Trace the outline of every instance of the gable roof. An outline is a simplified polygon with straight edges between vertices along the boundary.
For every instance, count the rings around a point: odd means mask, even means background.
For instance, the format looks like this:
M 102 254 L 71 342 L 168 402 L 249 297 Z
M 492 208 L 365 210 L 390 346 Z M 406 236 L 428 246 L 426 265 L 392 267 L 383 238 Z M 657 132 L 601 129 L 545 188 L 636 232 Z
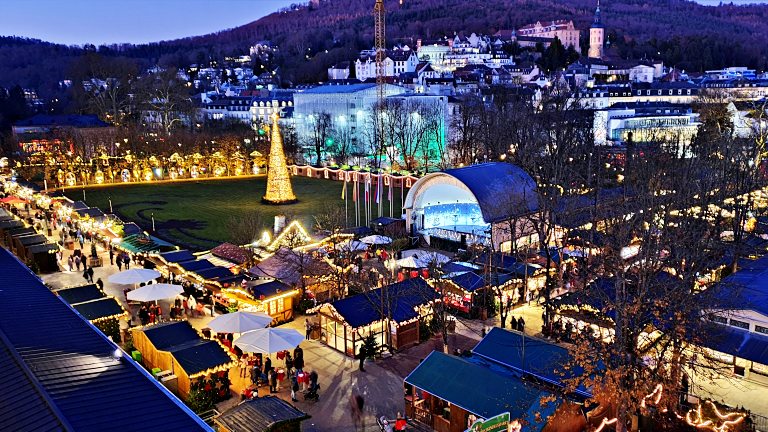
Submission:
M 717 293 L 718 298 L 725 300 L 726 305 L 731 305 L 730 309 L 746 309 L 753 310 L 762 314 L 768 317 L 768 254 L 743 267 L 734 273 L 728 276 L 719 282 L 715 288 Z M 736 302 L 731 299 L 738 299 Z
M 154 325 L 146 327 L 141 330 L 157 350 L 171 353 L 175 359 L 186 373 L 190 375 L 233 362 L 230 357 L 218 342 L 201 338 L 197 332 L 188 321 L 174 321 Z
M 189 251 L 185 249 L 181 250 L 159 253 L 160 258 L 169 263 L 178 263 L 195 260 L 195 256 Z
M 486 419 L 505 412 L 510 412 L 512 419 L 521 418 L 532 408 L 540 408 L 540 401 L 548 393 L 498 368 L 494 369 L 459 357 L 434 351 L 405 378 L 405 382 L 476 415 Z M 483 385 L 468 385 L 467 379 Z
M 309 415 L 299 410 L 287 402 L 275 396 L 265 396 L 245 401 L 214 419 L 215 422 L 232 432 L 266 432 L 286 423 L 297 422 L 311 417 Z
M 583 371 L 571 369 L 566 370 L 565 366 L 570 362 L 570 355 L 566 348 L 537 338 L 525 336 L 520 332 L 493 327 L 487 334 L 472 350 L 473 353 L 491 361 L 538 378 L 558 386 L 562 386 L 563 379 L 577 377 Z
M 229 243 L 223 243 L 211 250 L 210 253 L 217 257 L 230 261 L 237 264 L 243 264 L 248 261 L 250 257 L 248 252 L 244 249 L 236 245 Z
M 464 290 L 468 292 L 472 292 L 478 289 L 485 287 L 486 283 L 484 279 L 480 276 L 472 272 L 465 272 L 449 278 L 449 280 Z
M 66 301 L 66 302 L 70 304 L 83 302 L 100 298 L 104 296 L 103 292 L 94 284 L 88 284 L 84 285 L 59 289 L 54 292 Z
M 381 305 L 382 291 L 386 290 L 386 295 L 389 299 L 389 307 L 393 321 L 401 323 L 418 317 L 417 306 L 424 305 L 439 298 L 439 294 L 423 279 L 419 277 L 410 279 L 332 302 L 330 305 L 351 327 L 356 328 L 364 326 L 380 320 L 382 316 Z
M 58 430 L 101 431 L 111 429 L 154 429 L 160 423 L 165 431 L 211 431 L 208 427 L 181 402 L 128 356 L 113 357 L 117 346 L 51 292 L 42 281 L 5 249 L 0 249 L 0 303 L 5 307 L 0 319 L 0 355 L 8 364 L 9 351 L 16 366 L 7 371 L 4 367 L 3 382 L 12 373 L 23 378 L 11 385 L 18 392 L 4 391 L 0 396 L 0 425 L 24 424 L 26 417 L 40 420 L 40 425 L 23 425 L 17 430 Z M 41 400 L 49 400 L 48 409 L 39 409 Z M 29 304 L 34 304 L 35 313 L 29 313 Z M 142 413 L 135 416 L 126 416 L 125 412 Z M 29 404 L 17 405 L 20 400 L 29 400 Z M 19 374 L 19 370 L 26 374 L 26 378 Z

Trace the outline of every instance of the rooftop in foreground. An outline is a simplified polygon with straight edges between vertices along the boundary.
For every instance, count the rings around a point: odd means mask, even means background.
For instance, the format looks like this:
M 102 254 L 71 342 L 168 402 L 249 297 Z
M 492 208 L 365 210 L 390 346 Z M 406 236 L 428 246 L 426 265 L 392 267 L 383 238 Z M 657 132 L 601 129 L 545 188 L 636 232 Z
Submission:
M 117 346 L 47 288 L 40 279 L 5 249 L 0 249 L 0 304 L 5 306 L 0 318 L 0 365 L 3 369 L 3 391 L 0 397 L 0 424 L 3 430 L 26 431 L 90 431 L 123 430 L 210 431 L 209 427 L 138 365 L 126 355 L 115 356 Z

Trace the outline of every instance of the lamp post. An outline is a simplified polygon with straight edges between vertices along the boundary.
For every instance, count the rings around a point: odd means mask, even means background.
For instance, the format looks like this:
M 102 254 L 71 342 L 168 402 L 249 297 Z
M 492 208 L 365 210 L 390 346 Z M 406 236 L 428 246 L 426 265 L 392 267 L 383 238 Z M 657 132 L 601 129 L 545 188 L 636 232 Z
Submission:
M 152 211 L 151 215 L 152 227 L 152 231 L 154 234 L 155 230 L 155 223 L 154 214 Z

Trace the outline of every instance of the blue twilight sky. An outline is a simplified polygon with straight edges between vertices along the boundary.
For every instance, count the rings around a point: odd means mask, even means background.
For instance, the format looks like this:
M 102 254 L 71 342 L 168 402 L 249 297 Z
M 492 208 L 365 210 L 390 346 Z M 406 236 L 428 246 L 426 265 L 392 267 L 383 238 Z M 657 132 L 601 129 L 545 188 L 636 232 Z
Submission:
M 290 4 L 301 2 L 296 0 L 0 0 L 0 35 L 12 35 L 28 37 L 59 43 L 80 45 L 86 43 L 100 44 L 105 43 L 144 43 L 205 34 L 246 24 Z
M 65 44 L 140 43 L 151 42 L 205 34 L 246 24 L 292 3 L 303 2 L 307 0 L 0 0 L 0 35 L 17 35 Z M 725 0 L 737 4 L 764 3 L 768 0 Z M 694 0 L 703 4 L 716 5 L 721 0 Z M 466 0 L 470 2 L 480 2 L 483 0 Z

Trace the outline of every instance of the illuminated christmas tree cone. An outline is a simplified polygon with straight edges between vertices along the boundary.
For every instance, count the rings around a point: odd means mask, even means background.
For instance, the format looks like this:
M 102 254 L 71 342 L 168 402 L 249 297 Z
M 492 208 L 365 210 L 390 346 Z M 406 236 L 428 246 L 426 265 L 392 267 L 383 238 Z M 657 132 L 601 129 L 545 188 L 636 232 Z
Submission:
M 268 168 L 266 193 L 262 201 L 269 204 L 287 204 L 294 203 L 298 200 L 293 192 L 289 173 L 283 147 L 282 137 L 278 125 L 279 115 L 275 112 L 272 117 L 273 121 L 272 128 L 272 137 Z

